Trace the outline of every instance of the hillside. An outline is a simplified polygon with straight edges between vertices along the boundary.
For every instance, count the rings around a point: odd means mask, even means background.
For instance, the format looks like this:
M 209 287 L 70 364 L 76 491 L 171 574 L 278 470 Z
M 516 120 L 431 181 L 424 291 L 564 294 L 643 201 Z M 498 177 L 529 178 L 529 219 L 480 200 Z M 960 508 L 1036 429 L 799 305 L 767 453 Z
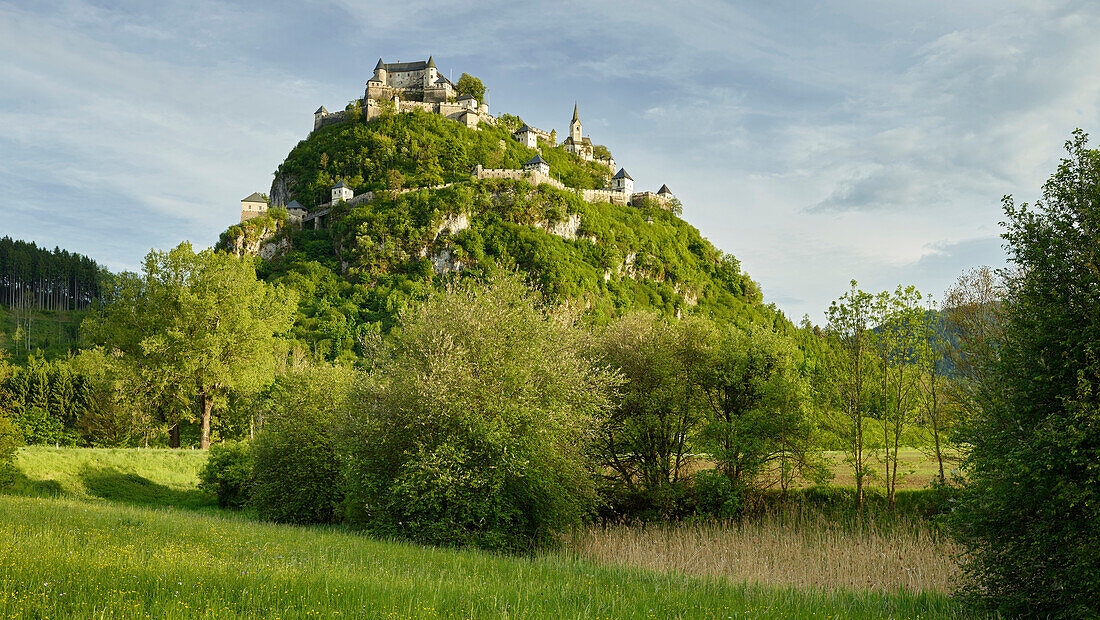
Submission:
M 701 313 L 730 322 L 774 324 L 787 331 L 793 327 L 774 307 L 762 304 L 759 289 L 732 255 L 721 252 L 674 212 L 646 202 L 639 207 L 584 202 L 576 192 L 507 179 L 471 180 L 470 170 L 479 164 L 488 168 L 518 168 L 537 153 L 514 140 L 506 129 L 484 123 L 476 131 L 432 113 L 387 114 L 368 123 L 359 120 L 323 127 L 298 144 L 278 168 L 270 193 L 275 204 L 296 200 L 309 208 L 327 201 L 331 185 L 342 180 L 358 195 L 373 191 L 374 200 L 332 207 L 327 228 L 300 230 L 288 225 L 285 211 L 273 209 L 266 215 L 232 227 L 223 234 L 218 247 L 257 254 L 266 246 L 262 277 L 297 289 L 303 302 L 295 333 L 300 342 L 334 357 L 349 355 L 364 330 L 389 330 L 396 312 L 409 301 L 455 277 L 482 276 L 500 269 L 518 270 L 552 302 L 580 309 L 585 320 L 599 325 L 630 310 L 647 310 L 669 315 Z M 543 143 L 539 154 L 550 164 L 551 174 L 572 189 L 606 187 L 609 169 Z

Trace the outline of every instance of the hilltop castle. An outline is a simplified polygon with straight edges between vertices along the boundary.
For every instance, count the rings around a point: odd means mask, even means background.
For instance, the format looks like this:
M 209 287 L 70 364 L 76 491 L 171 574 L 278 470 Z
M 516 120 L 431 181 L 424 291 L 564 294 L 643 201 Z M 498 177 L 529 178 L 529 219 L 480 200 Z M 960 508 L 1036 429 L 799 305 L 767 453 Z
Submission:
M 379 57 L 372 77 L 367 81 L 363 98 L 356 100 L 343 111 L 330 112 L 322 105 L 314 114 L 314 131 L 326 126 L 349 121 L 360 115 L 368 122 L 386 112 L 407 112 L 418 110 L 441 115 L 476 130 L 481 122 L 495 126 L 499 121 L 489 113 L 489 106 L 468 95 L 457 95 L 456 86 L 439 71 L 430 55 L 426 61 L 386 63 Z M 585 201 L 635 205 L 649 201 L 666 208 L 673 204 L 674 196 L 665 184 L 656 192 L 633 192 L 634 181 L 623 167 L 616 170 L 616 162 L 605 147 L 595 147 L 590 138 L 583 136 L 579 110 L 575 102 L 568 136 L 559 146 L 555 144 L 551 133 L 525 125 L 513 133 L 513 138 L 525 146 L 540 152 L 542 147 L 561 148 L 584 161 L 597 162 L 611 172 L 610 186 L 602 189 L 584 189 L 568 188 L 552 177 L 549 164 L 537 154 L 520 169 L 487 169 L 479 165 L 472 171 L 472 179 L 507 178 L 526 181 L 536 186 L 542 183 L 577 192 Z M 342 201 L 355 204 L 374 200 L 372 191 L 357 195 L 342 180 L 332 187 L 331 201 L 307 209 L 295 201 L 286 204 L 285 189 L 280 193 L 272 186 L 272 206 L 286 206 L 291 221 L 299 225 L 326 226 L 329 207 Z M 268 207 L 268 199 L 257 192 L 241 201 L 241 222 L 265 213 Z

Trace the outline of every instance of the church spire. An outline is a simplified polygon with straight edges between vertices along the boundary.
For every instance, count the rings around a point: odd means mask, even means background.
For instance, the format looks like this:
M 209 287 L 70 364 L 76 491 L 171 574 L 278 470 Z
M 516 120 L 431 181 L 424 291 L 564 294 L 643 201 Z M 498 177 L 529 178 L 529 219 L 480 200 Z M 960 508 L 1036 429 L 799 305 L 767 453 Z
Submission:
M 579 121 L 579 117 L 577 103 L 575 102 L 573 115 L 572 120 L 572 122 L 577 122 Z

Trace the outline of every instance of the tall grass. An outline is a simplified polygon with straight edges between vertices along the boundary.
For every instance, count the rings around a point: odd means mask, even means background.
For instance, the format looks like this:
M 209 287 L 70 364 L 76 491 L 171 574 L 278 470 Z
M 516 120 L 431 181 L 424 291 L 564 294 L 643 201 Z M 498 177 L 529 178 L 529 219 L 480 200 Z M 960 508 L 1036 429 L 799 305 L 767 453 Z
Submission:
M 616 526 L 580 530 L 566 538 L 566 547 L 582 559 L 603 565 L 626 566 L 656 571 L 677 571 L 688 575 L 729 578 L 733 581 L 775 587 L 789 587 L 819 591 L 856 590 L 872 592 L 949 593 L 958 571 L 953 559 L 959 549 L 922 521 L 907 517 L 887 518 L 883 520 L 828 517 L 813 509 L 791 512 L 771 512 L 739 522 Z
M 312 617 L 431 618 L 715 618 L 719 617 L 830 618 L 925 618 L 958 617 L 958 612 L 945 597 L 933 594 L 801 590 L 743 585 L 724 579 L 694 577 L 675 572 L 599 566 L 563 552 L 534 558 L 501 557 L 474 551 L 457 551 L 381 541 L 338 529 L 278 526 L 236 517 L 55 498 L 0 497 L 0 618 L 308 618 Z

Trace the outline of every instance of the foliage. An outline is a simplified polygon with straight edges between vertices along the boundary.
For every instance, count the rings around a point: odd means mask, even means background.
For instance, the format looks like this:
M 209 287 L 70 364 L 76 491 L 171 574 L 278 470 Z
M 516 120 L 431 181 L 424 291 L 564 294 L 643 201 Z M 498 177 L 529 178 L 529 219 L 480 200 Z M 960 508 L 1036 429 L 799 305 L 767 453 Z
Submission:
M 483 286 L 459 283 L 402 312 L 388 359 L 376 365 L 376 383 L 368 385 L 356 399 L 350 430 L 349 516 L 380 534 L 393 534 L 423 542 L 524 552 L 553 544 L 555 532 L 577 523 L 593 506 L 594 489 L 589 452 L 594 428 L 609 406 L 609 390 L 615 378 L 587 362 L 579 353 L 584 335 L 568 316 L 542 311 L 533 293 L 514 275 L 500 274 Z
M 257 280 L 252 260 L 206 250 L 196 253 L 186 241 L 168 252 L 152 251 L 146 256 L 143 275 L 124 273 L 101 312 L 87 322 L 87 330 L 94 339 L 121 352 L 123 360 L 144 378 L 153 400 L 162 403 L 171 426 L 195 404 L 202 420 L 201 449 L 210 445 L 210 423 L 213 407 L 223 405 L 230 389 L 253 392 L 272 379 L 278 334 L 289 330 L 297 300 L 290 291 Z
M 479 78 L 463 73 L 458 81 L 455 85 L 455 91 L 457 95 L 470 95 L 480 103 L 484 103 L 484 98 L 486 89 L 482 82 Z
M 82 442 L 78 429 L 78 421 L 87 411 L 90 395 L 89 386 L 82 376 L 74 372 L 68 360 L 56 360 L 49 362 L 33 354 L 28 359 L 27 366 L 14 366 L 6 373 L 0 373 L 0 387 L 7 399 L 4 408 L 26 442 L 30 444 L 54 444 L 75 445 Z
M 699 319 L 673 322 L 654 314 L 635 313 L 616 320 L 603 330 L 595 346 L 598 359 L 623 375 L 625 382 L 615 406 L 600 432 L 599 446 L 602 463 L 630 493 L 666 517 L 671 516 L 676 504 L 685 491 L 690 444 L 704 415 L 705 395 L 700 386 L 707 371 L 716 336 L 714 327 L 710 322 Z
M 211 445 L 208 460 L 199 474 L 199 488 L 216 496 L 220 507 L 239 509 L 249 503 L 253 479 L 253 459 L 250 443 L 241 441 Z
M 831 427 L 836 436 L 842 440 L 847 461 L 853 467 L 856 486 L 856 502 L 862 507 L 865 478 L 874 472 L 868 468 L 869 453 L 865 448 L 865 413 L 868 409 L 870 378 L 873 363 L 870 336 L 873 296 L 857 288 L 857 282 L 853 279 L 849 291 L 831 304 L 827 314 L 828 320 L 827 331 L 837 344 L 838 354 L 832 359 L 829 392 L 833 400 Z
M 815 423 L 810 408 L 810 385 L 800 366 L 802 355 L 792 341 L 766 328 L 754 325 L 745 330 L 727 329 L 715 347 L 701 384 L 707 395 L 707 406 L 698 446 L 708 451 L 721 474 L 725 475 L 731 485 L 742 490 L 779 484 L 785 489 L 796 474 L 809 479 L 822 479 L 825 467 L 814 456 Z
M 340 445 L 336 436 L 339 414 L 350 391 L 354 373 L 338 366 L 300 364 L 279 378 L 265 400 L 268 404 L 263 417 L 263 427 L 257 437 L 254 448 L 255 472 L 253 503 L 259 517 L 278 522 L 297 523 L 334 523 L 342 518 L 341 506 L 344 496 L 344 485 L 340 463 Z
M 0 489 L 4 489 L 13 482 L 16 471 L 14 464 L 17 449 L 23 440 L 19 427 L 14 422 L 10 406 L 13 399 L 6 386 L 11 371 L 6 351 L 0 350 Z
M 1004 198 L 1006 247 L 1017 270 L 1006 277 L 1005 321 L 997 355 L 982 391 L 980 415 L 970 418 L 964 439 L 972 446 L 964 464 L 967 484 L 952 517 L 954 531 L 968 552 L 969 596 L 1007 616 L 1094 617 L 1100 614 L 1100 554 L 1100 475 L 1100 350 L 1100 299 L 1100 272 L 1100 152 L 1087 148 L 1087 137 L 1079 129 L 1065 145 L 1069 154 L 1044 186 L 1042 198 L 1033 206 Z

